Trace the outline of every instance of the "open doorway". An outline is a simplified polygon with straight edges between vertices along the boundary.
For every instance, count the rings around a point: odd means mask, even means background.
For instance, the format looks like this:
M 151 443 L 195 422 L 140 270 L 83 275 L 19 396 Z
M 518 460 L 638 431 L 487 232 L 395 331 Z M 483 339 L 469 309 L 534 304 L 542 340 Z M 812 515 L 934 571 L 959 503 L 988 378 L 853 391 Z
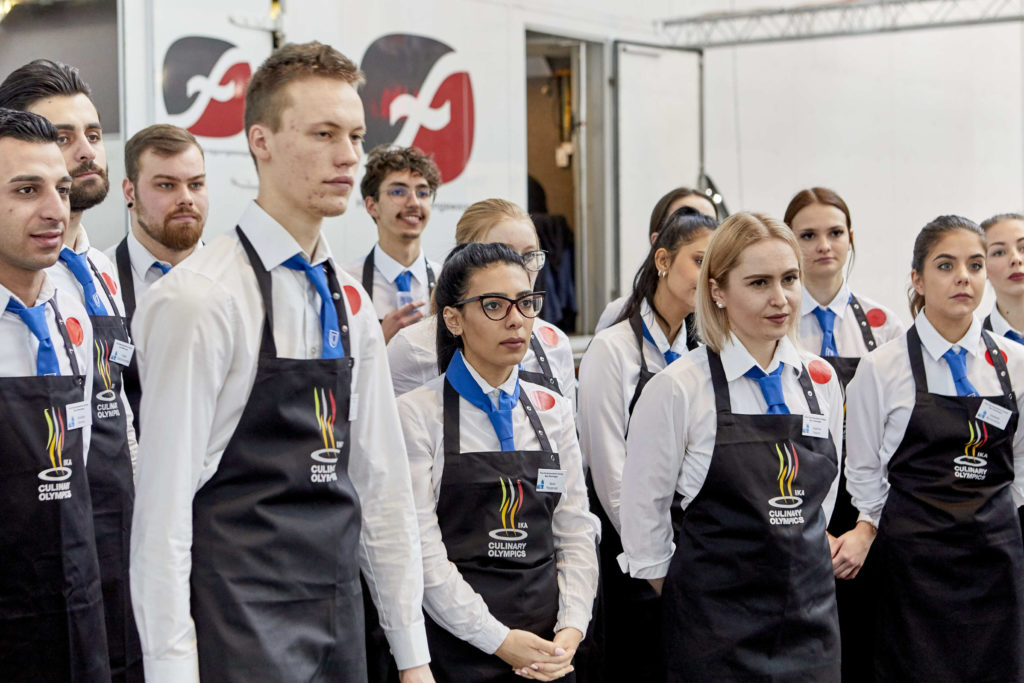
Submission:
M 537 226 L 542 248 L 548 251 L 548 260 L 537 285 L 548 292 L 542 316 L 571 335 L 591 331 L 603 301 L 602 293 L 607 289 L 608 264 L 604 154 L 604 122 L 603 44 L 530 31 L 526 35 L 527 162 L 529 195 L 528 208 Z

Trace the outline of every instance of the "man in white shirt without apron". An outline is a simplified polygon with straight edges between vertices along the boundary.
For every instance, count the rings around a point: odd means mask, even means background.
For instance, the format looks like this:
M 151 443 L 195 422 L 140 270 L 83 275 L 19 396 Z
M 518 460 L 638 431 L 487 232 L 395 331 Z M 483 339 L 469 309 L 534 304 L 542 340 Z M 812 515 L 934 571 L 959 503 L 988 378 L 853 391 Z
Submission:
M 203 150 L 192 134 L 183 128 L 166 124 L 156 124 L 134 134 L 125 145 L 125 177 L 122 187 L 132 227 L 125 239 L 104 253 L 115 263 L 129 327 L 139 302 L 152 284 L 192 253 L 199 246 L 209 207 Z M 124 373 L 125 389 L 135 417 L 135 429 L 138 434 L 140 393 L 137 362 L 134 358 Z
M 148 682 L 351 681 L 366 680 L 359 570 L 365 575 L 404 683 L 431 681 L 422 609 L 422 561 L 407 461 L 378 320 L 358 282 L 337 269 L 321 230 L 323 218 L 344 213 L 353 185 L 365 129 L 362 103 L 356 91 L 363 75 L 351 61 L 327 45 L 310 43 L 280 47 L 254 74 L 246 93 L 245 128 L 259 178 L 258 195 L 232 230 L 212 241 L 153 285 L 133 320 L 143 386 L 160 386 L 143 394 L 141 414 L 146 457 L 139 467 L 138 500 L 133 528 L 132 583 Z
M 386 344 L 401 329 L 421 319 L 441 265 L 427 260 L 421 249 L 421 239 L 430 217 L 433 199 L 441 181 L 440 172 L 433 159 L 417 148 L 378 146 L 369 153 L 360 189 L 367 211 L 377 225 L 378 242 L 367 256 L 346 265 L 345 270 L 361 282 L 369 295 L 380 319 Z

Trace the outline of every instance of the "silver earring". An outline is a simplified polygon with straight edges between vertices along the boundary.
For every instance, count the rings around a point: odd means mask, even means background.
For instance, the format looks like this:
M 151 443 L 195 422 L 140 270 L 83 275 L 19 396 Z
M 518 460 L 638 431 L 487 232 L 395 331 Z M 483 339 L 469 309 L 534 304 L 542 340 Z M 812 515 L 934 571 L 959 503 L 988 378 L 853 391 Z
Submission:
M 720 301 L 716 301 L 716 306 L 720 309 L 724 308 L 724 304 Z

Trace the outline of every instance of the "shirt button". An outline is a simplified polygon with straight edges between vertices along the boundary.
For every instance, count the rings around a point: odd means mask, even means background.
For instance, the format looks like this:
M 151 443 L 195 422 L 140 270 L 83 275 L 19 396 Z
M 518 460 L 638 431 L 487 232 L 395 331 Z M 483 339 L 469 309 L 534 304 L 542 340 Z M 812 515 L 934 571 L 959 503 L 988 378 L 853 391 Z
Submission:
M 320 349 L 318 346 L 315 346 L 311 347 L 311 353 L 312 353 L 314 357 L 319 357 L 320 355 Z

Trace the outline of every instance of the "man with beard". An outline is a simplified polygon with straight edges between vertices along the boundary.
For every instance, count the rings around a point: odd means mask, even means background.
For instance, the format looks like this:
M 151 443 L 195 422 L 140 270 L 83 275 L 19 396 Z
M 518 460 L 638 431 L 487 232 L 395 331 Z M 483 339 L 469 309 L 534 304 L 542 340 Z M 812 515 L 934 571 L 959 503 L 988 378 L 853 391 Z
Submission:
M 440 264 L 428 261 L 421 251 L 421 236 L 429 220 L 434 196 L 441 181 L 439 169 L 431 158 L 417 148 L 388 147 L 381 145 L 369 153 L 360 189 L 367 211 L 377 224 L 378 242 L 366 257 L 344 267 L 347 272 L 361 281 L 373 302 L 387 343 L 401 329 L 421 319 L 424 315 L 420 309 L 429 299 Z
M 30 112 L 49 120 L 58 131 L 57 143 L 73 181 L 70 194 L 70 216 L 58 262 L 47 271 L 57 289 L 75 296 L 84 303 L 93 328 L 92 424 L 88 468 L 88 478 L 101 580 L 111 673 L 114 681 L 142 680 L 142 657 L 129 594 L 129 537 L 134 499 L 133 470 L 136 452 L 135 433 L 121 381 L 121 369 L 130 362 L 133 352 L 112 262 L 101 252 L 91 246 L 82 222 L 82 213 L 103 201 L 109 189 L 102 125 L 88 86 L 73 67 L 40 58 L 15 70 L 0 85 L 0 106 Z
M 125 147 L 126 178 L 122 187 L 131 222 L 131 232 L 117 245 L 105 253 L 116 265 L 125 306 L 129 329 L 137 304 L 152 284 L 197 249 L 208 213 L 208 200 L 203 149 L 190 132 L 178 126 L 159 124 L 144 128 L 129 139 Z M 141 395 L 137 363 L 134 359 L 124 372 L 124 383 L 135 421 L 135 432 L 139 432 L 139 406 Z

